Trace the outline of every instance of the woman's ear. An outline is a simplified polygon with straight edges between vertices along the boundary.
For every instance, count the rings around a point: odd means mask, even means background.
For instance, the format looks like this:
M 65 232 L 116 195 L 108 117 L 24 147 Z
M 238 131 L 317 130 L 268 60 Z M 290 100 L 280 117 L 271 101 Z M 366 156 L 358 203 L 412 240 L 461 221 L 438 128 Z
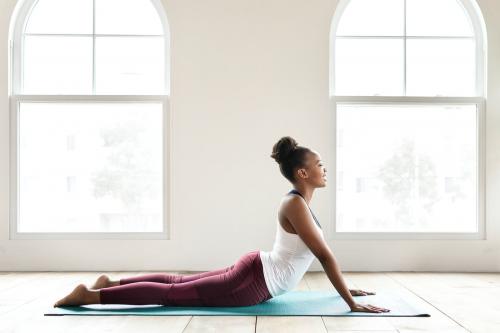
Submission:
M 297 174 L 298 172 L 299 177 L 304 178 L 304 179 L 308 177 L 306 170 L 302 168 L 303 169 L 298 169 Z

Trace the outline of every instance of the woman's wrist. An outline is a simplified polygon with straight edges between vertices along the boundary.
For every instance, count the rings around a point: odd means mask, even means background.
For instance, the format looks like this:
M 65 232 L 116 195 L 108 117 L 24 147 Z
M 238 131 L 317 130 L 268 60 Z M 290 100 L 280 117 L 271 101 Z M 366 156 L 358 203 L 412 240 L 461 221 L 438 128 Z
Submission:
M 354 308 L 357 303 L 353 300 L 348 302 L 347 301 L 348 306 L 352 309 Z
M 355 300 L 352 296 L 350 289 L 348 289 L 349 293 L 345 295 L 345 300 L 349 307 L 351 307 L 351 308 L 356 305 L 356 301 Z

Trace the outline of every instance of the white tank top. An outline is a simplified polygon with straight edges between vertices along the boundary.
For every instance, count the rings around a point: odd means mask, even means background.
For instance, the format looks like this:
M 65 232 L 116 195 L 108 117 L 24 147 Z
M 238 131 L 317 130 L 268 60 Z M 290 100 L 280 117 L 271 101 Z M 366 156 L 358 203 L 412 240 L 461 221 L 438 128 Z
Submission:
M 278 219 L 277 224 L 277 231 L 272 251 L 260 251 L 260 255 L 266 284 L 271 295 L 275 297 L 293 289 L 300 281 L 314 259 L 314 255 L 300 237 L 299 235 L 287 232 L 283 228 Z M 315 225 L 322 237 L 324 237 L 322 229 L 316 224 Z

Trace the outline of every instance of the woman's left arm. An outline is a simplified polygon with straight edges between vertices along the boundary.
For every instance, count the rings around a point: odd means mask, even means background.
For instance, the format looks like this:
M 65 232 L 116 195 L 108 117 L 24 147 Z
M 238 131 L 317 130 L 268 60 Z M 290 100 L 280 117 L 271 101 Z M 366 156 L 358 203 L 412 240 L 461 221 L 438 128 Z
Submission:
M 323 267 L 325 272 L 335 288 L 351 309 L 356 303 L 352 297 L 351 293 L 346 284 L 343 278 L 338 264 L 336 259 L 330 250 L 330 255 L 323 258 L 318 258 Z

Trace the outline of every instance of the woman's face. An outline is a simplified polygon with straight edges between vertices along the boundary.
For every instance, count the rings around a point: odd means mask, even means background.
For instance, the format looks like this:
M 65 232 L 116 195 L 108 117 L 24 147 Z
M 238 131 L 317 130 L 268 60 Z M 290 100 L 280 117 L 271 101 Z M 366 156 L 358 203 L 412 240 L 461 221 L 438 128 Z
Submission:
M 309 183 L 315 187 L 325 187 L 327 182 L 326 173 L 326 168 L 323 161 L 322 162 L 321 157 L 318 152 L 313 151 L 313 152 L 308 154 L 308 158 L 306 164 L 305 170 L 306 170 L 308 176 L 305 180 Z

